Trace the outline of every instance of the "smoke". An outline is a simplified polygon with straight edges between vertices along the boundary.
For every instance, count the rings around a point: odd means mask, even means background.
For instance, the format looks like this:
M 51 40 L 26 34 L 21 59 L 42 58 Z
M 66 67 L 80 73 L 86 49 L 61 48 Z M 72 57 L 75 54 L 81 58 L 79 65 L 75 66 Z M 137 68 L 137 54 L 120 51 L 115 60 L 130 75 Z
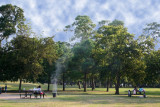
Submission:
M 55 73 L 56 74 L 52 75 L 51 82 L 53 85 L 52 93 L 53 91 L 53 93 L 57 93 L 57 81 L 61 72 L 61 66 L 60 59 L 58 59 L 56 63 L 56 68 Z
M 70 45 L 68 44 L 64 44 L 65 49 L 64 47 L 63 50 L 63 54 L 56 62 L 56 68 L 55 72 L 52 76 L 51 78 L 51 82 L 53 85 L 53 93 L 57 93 L 57 87 L 58 83 L 57 85 L 58 81 L 58 80 L 60 76 L 60 75 L 62 72 L 66 72 L 67 68 L 68 62 L 72 55 L 71 56 Z

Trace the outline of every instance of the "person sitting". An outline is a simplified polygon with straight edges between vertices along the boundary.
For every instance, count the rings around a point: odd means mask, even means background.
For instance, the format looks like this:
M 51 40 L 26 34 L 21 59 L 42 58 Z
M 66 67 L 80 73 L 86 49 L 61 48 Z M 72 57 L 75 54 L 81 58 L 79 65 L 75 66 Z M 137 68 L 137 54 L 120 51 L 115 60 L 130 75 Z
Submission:
M 44 93 L 41 89 L 41 88 L 40 84 L 37 88 L 38 90 L 39 95 L 40 94 L 44 94 Z
M 40 84 L 37 88 L 37 89 L 41 90 L 41 87 Z
M 136 95 L 138 91 L 136 85 L 135 88 L 133 90 L 133 94 Z
M 140 86 L 139 91 L 141 95 L 141 92 L 145 92 L 145 90 L 141 87 Z
M 40 84 L 37 88 L 37 92 L 40 93 L 41 92 L 41 88 Z

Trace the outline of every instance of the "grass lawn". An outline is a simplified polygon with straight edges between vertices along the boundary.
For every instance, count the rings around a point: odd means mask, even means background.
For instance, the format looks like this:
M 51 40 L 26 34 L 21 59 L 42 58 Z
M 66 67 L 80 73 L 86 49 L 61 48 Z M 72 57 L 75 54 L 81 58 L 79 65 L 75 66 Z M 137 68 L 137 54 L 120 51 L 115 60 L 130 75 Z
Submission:
M 62 90 L 62 86 L 59 86 L 58 90 L 58 94 L 56 98 L 53 98 L 52 96 L 52 92 L 47 92 L 47 97 L 44 99 L 34 99 L 36 98 L 30 99 L 21 99 L 17 98 L 13 99 L 4 99 L 0 98 L 0 107 L 76 107 L 97 107 L 116 106 L 120 106 L 122 107 L 127 106 L 125 107 L 132 106 L 137 106 L 142 107 L 140 106 L 150 107 L 154 106 L 155 107 L 160 107 L 160 89 L 158 88 L 145 88 L 146 92 L 147 98 L 141 98 L 137 97 L 140 95 L 136 95 L 132 97 L 131 98 L 127 96 L 127 91 L 133 88 L 120 88 L 120 95 L 114 95 L 115 91 L 115 89 L 114 88 L 110 88 L 110 91 L 108 92 L 107 93 L 105 88 L 97 88 L 93 91 L 91 91 L 91 88 L 88 88 L 87 92 L 83 92 L 83 89 L 78 89 L 77 86 L 67 86 L 66 91 L 64 92 L 60 90 Z M 22 87 L 26 89 L 30 89 L 35 87 L 39 85 L 40 84 L 36 84 L 25 83 L 24 82 Z M 18 83 L 11 83 L 7 82 L 8 86 L 8 89 L 11 90 L 18 89 Z M 17 93 L 7 93 L 7 95 L 11 95 L 13 94 L 19 96 L 19 94 Z M 47 85 L 46 84 L 41 86 L 43 87 L 41 88 L 46 89 Z M 0 83 L 1 88 L 4 84 L 5 83 Z M 3 92 L 0 96 L 0 97 L 5 94 Z

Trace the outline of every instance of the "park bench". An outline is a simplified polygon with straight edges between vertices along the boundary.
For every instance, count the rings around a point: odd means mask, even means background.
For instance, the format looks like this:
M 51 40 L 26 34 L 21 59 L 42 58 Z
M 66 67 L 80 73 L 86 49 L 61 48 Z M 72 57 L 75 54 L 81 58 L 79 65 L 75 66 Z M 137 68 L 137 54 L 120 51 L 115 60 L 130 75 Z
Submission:
M 34 92 L 34 96 L 37 98 L 39 95 L 41 99 L 42 95 L 44 99 L 45 93 L 43 92 Z
M 136 92 L 136 94 L 133 94 L 133 91 L 128 90 L 128 97 L 130 97 L 134 95 L 141 95 L 142 95 L 142 93 L 143 92 L 143 93 L 143 97 L 146 98 L 146 96 L 145 92 L 146 91 L 139 92 L 141 91 L 137 91 Z M 138 92 L 140 94 L 137 94 L 137 93 Z
M 32 93 L 30 92 L 24 91 L 26 92 L 20 93 L 20 98 L 24 98 L 28 98 L 28 95 L 31 100 Z M 24 97 L 22 97 L 22 96 L 23 96 Z
M 28 98 L 29 95 L 30 100 L 33 94 L 35 98 L 38 98 L 39 95 L 41 99 L 42 95 L 44 99 L 45 93 L 44 92 L 40 93 L 41 92 L 36 92 L 26 91 L 22 93 L 20 93 L 20 98 Z

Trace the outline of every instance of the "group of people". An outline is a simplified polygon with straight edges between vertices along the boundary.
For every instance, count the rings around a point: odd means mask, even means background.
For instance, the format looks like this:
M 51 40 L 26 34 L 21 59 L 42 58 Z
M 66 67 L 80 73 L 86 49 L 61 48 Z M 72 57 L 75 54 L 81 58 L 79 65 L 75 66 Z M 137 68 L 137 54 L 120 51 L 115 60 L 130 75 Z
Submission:
M 140 94 L 143 92 L 145 93 L 145 91 L 141 86 L 138 90 L 137 88 L 136 85 L 135 88 L 133 90 L 133 94 L 136 95 L 138 91 Z

